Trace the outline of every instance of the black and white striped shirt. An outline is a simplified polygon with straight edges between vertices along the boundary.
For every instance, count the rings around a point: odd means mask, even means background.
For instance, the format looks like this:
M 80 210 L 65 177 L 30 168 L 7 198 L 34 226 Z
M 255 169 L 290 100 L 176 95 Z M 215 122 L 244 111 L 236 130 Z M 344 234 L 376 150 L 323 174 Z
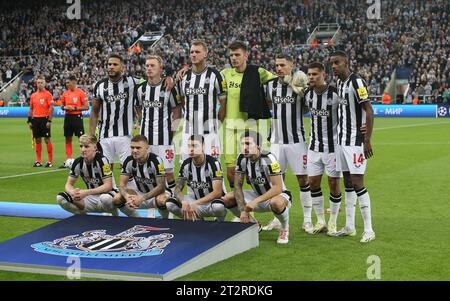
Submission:
M 263 151 L 258 159 L 254 162 L 247 158 L 245 158 L 243 154 L 240 154 L 237 159 L 237 163 L 235 169 L 236 173 L 242 173 L 246 174 L 248 180 L 255 193 L 262 195 L 272 188 L 272 184 L 269 177 L 276 175 L 283 175 L 279 164 L 276 158 L 273 154 L 269 152 Z M 285 185 L 283 179 L 281 179 L 282 183 L 282 187 L 283 191 L 287 190 Z
M 200 199 L 213 191 L 213 181 L 218 180 L 222 181 L 223 196 L 226 192 L 225 185 L 223 179 L 222 171 L 220 163 L 217 159 L 209 155 L 205 155 L 205 160 L 201 166 L 196 166 L 191 158 L 184 160 L 180 168 L 179 178 L 186 179 L 187 183 L 190 193 L 193 193 L 196 199 Z
M 290 86 L 282 82 L 280 78 L 276 78 L 269 81 L 264 87 L 266 99 L 272 102 L 273 108 L 272 121 L 270 137 L 271 143 L 280 144 L 288 144 L 305 142 L 305 133 L 303 121 L 304 109 L 304 102 L 300 96 L 296 94 Z
M 175 88 L 170 91 L 165 91 L 162 80 L 158 85 L 153 85 L 146 81 L 140 85 L 137 90 L 137 106 L 142 108 L 141 134 L 147 137 L 150 145 L 172 145 L 172 109 L 178 106 L 177 97 L 177 92 Z
M 108 159 L 97 152 L 94 159 L 91 163 L 87 163 L 81 156 L 75 159 L 71 167 L 69 175 L 70 177 L 75 178 L 81 177 L 85 183 L 88 189 L 94 189 L 103 185 L 104 184 L 103 180 L 108 178 L 112 178 L 112 173 Z
M 124 75 L 120 81 L 116 83 L 111 82 L 109 79 L 104 79 L 97 82 L 94 87 L 94 97 L 96 100 L 101 102 L 100 120 L 100 125 L 99 138 L 104 138 L 122 136 L 128 136 L 132 134 L 133 114 L 135 99 L 136 80 L 131 76 Z
M 165 177 L 165 171 L 163 161 L 157 155 L 153 153 L 149 153 L 147 159 L 145 163 L 141 164 L 134 160 L 132 156 L 128 156 L 124 162 L 123 165 L 121 174 L 131 177 L 135 180 L 137 188 L 140 192 L 145 193 L 149 192 L 154 189 L 157 185 L 156 177 Z
M 337 81 L 337 87 L 339 98 L 338 116 L 339 120 L 338 133 L 338 144 L 344 146 L 361 146 L 363 142 L 364 137 L 360 130 L 361 126 L 366 123 L 366 113 L 361 104 L 366 101 L 370 101 L 368 95 L 366 82 L 357 74 L 351 73 L 347 79 L 342 82 L 339 78 Z
M 312 89 L 306 89 L 304 96 L 311 115 L 310 142 L 310 150 L 318 152 L 327 152 L 331 153 L 335 152 L 335 146 L 337 143 L 337 133 L 338 121 L 337 110 L 339 102 L 336 88 L 332 86 L 328 86 L 326 90 L 319 94 Z
M 223 79 L 219 71 L 211 67 L 207 67 L 204 71 L 199 74 L 197 74 L 191 70 L 186 73 L 181 81 L 179 90 L 181 95 L 184 99 L 185 105 L 184 109 L 186 122 L 184 128 L 184 132 L 188 134 L 199 134 L 201 135 L 218 132 L 218 109 L 217 111 L 219 95 L 220 96 L 224 95 L 222 84 Z

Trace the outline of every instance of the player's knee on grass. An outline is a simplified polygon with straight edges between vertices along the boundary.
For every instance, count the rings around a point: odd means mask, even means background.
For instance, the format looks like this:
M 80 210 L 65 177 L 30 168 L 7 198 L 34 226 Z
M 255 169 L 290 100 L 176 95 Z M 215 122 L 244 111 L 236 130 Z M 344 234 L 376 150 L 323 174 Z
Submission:
M 213 210 L 213 215 L 222 221 L 224 220 L 227 213 L 227 210 L 222 200 L 213 200 L 211 204 L 212 212 Z
M 72 201 L 70 195 L 65 192 L 60 192 L 56 197 L 56 199 L 59 205 L 65 210 L 74 214 L 82 214 L 82 211 L 77 208 L 71 201 Z
M 181 213 L 181 205 L 178 200 L 177 200 L 174 198 L 168 198 L 166 202 L 166 206 L 167 210 L 173 214 L 181 218 L 182 218 Z
M 283 212 L 287 205 L 287 201 L 282 197 L 281 196 L 277 196 L 270 201 L 270 206 L 272 211 L 277 214 L 281 214 Z

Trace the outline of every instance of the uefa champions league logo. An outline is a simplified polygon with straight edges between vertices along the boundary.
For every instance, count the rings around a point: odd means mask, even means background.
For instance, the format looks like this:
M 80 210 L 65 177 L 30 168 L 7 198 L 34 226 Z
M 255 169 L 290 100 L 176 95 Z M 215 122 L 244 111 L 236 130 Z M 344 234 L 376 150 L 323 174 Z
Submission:
M 31 246 L 37 252 L 61 256 L 75 256 L 87 258 L 102 258 L 119 259 L 138 258 L 138 257 L 159 255 L 163 253 L 164 249 L 171 241 L 173 234 L 167 233 L 156 234 L 145 237 L 135 237 L 135 235 L 148 233 L 152 231 L 162 231 L 169 230 L 169 228 L 160 228 L 138 225 L 127 230 L 115 235 L 107 235 L 105 230 L 95 230 L 87 231 L 79 235 L 73 235 L 54 240 L 53 242 L 43 242 L 35 244 Z
M 445 107 L 439 107 L 438 110 L 438 116 L 446 116 L 447 114 L 447 108 Z

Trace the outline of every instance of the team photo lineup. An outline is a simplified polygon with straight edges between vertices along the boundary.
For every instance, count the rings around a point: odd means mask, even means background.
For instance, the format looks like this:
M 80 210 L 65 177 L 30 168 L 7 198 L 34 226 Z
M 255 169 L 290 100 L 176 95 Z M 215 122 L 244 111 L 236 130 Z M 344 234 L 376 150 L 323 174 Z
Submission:
M 17 4 L 4 2 L 0 15 L 4 28 L 0 30 L 0 132 L 5 142 L 0 147 L 0 225 L 6 229 L 0 236 L 0 279 L 50 279 L 54 276 L 25 275 L 36 272 L 4 268 L 1 252 L 7 242 L 59 220 L 83 217 L 115 220 L 103 238 L 124 247 L 119 252 L 127 253 L 133 239 L 115 242 L 114 225 L 135 221 L 138 228 L 154 221 L 168 222 L 174 238 L 177 222 L 195 225 L 204 223 L 225 228 L 244 224 L 254 230 L 258 245 L 181 275 L 186 280 L 367 280 L 448 280 L 444 255 L 448 249 L 440 223 L 448 212 L 445 182 L 450 174 L 446 164 L 450 155 L 447 118 L 450 114 L 450 24 L 444 21 L 450 13 L 450 3 L 443 0 L 377 0 L 359 1 L 313 0 L 285 1 L 139 0 L 119 1 L 83 0 L 38 2 L 18 0 Z M 165 250 L 176 250 L 177 239 L 164 241 Z M 76 251 L 91 252 L 79 244 Z M 136 238 L 152 237 L 152 231 Z M 369 270 L 379 262 L 379 270 Z
M 325 66 L 319 62 L 311 62 L 307 67 L 307 75 L 301 71 L 293 72 L 293 58 L 281 53 L 275 57 L 276 75 L 261 67 L 247 64 L 249 53 L 245 42 L 235 41 L 229 45 L 231 67 L 220 71 L 208 65 L 208 45 L 200 40 L 194 40 L 190 48 L 191 66 L 180 71 L 177 79 L 162 77 L 164 62 L 162 56 L 148 55 L 145 64 L 147 79 L 142 81 L 126 74 L 122 56 L 112 53 L 106 62 L 108 78 L 95 83 L 93 100 L 88 133 L 84 134 L 81 110 L 88 110 L 86 95 L 76 85 L 77 78 L 67 77 L 67 89 L 62 96 L 61 109 L 66 112 L 64 127 L 67 161 L 60 167 L 70 167 L 70 174 L 63 191 L 57 195 L 57 202 L 70 213 L 105 212 L 117 215 L 119 210 L 128 216 L 139 216 L 134 209 L 157 208 L 162 218 L 168 218 L 169 213 L 189 221 L 211 216 L 222 222 L 229 210 L 240 222 L 256 222 L 253 212 L 273 212 L 274 218 L 263 230 L 279 229 L 278 244 L 288 243 L 289 231 L 289 209 L 293 201 L 293 194 L 299 195 L 303 213 L 303 231 L 314 235 L 325 231 L 331 236 L 356 236 L 355 219 L 355 206 L 358 198 L 365 226 L 360 242 L 366 243 L 376 239 L 371 222 L 370 196 L 364 185 L 365 161 L 372 156 L 371 136 L 373 121 L 373 114 L 365 81 L 358 75 L 350 71 L 347 54 L 336 49 L 328 60 L 337 79 L 337 88 L 325 83 Z M 53 104 L 52 96 L 45 88 L 45 78 L 38 78 L 38 92 L 32 94 L 28 121 L 36 142 L 36 167 L 42 166 L 42 137 L 47 145 L 48 159 L 45 167 L 53 167 L 52 146 L 50 138 Z M 176 182 L 174 174 L 175 147 L 172 138 L 182 115 L 185 119 L 179 147 L 181 164 Z M 345 183 L 346 225 L 338 231 L 336 223 L 342 197 L 339 181 L 342 174 Z M 321 188 L 321 178 L 325 171 L 330 187 L 330 221 L 325 221 L 324 198 Z M 283 175 L 289 166 L 297 177 L 299 186 L 288 189 L 284 184 Z M 308 146 L 302 117 L 308 110 L 311 114 L 310 144 Z M 71 136 L 78 136 L 81 156 L 72 162 Z M 117 187 L 112 176 L 116 154 L 120 162 L 120 182 Z M 259 121 L 271 118 L 270 129 L 260 131 Z M 88 189 L 81 189 L 74 186 L 80 175 Z M 270 139 L 270 150 L 264 150 L 263 139 Z M 224 171 L 232 191 L 226 193 Z M 133 127 L 140 128 L 140 134 L 131 137 Z M 316 212 L 317 223 L 313 226 L 312 209 Z M 221 167 L 221 155 L 226 160 L 226 170 Z M 242 190 L 246 179 L 252 190 Z M 186 183 L 188 188 L 188 195 L 182 193 Z

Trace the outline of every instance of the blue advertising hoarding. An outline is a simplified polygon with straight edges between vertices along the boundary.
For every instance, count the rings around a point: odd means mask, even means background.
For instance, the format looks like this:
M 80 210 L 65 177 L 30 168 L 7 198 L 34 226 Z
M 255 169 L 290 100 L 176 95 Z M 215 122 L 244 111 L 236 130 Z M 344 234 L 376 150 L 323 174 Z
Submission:
M 30 107 L 0 107 L 0 118 L 5 117 L 15 118 L 20 117 L 24 117 L 24 118 L 28 116 L 29 108 Z M 61 110 L 61 107 L 54 107 L 54 110 L 53 117 L 64 117 L 65 115 L 65 111 Z M 82 114 L 85 117 L 89 117 L 90 109 L 89 110 L 83 111 Z
M 437 118 L 437 106 L 435 105 L 388 105 L 374 104 L 373 107 L 375 117 L 432 117 Z

